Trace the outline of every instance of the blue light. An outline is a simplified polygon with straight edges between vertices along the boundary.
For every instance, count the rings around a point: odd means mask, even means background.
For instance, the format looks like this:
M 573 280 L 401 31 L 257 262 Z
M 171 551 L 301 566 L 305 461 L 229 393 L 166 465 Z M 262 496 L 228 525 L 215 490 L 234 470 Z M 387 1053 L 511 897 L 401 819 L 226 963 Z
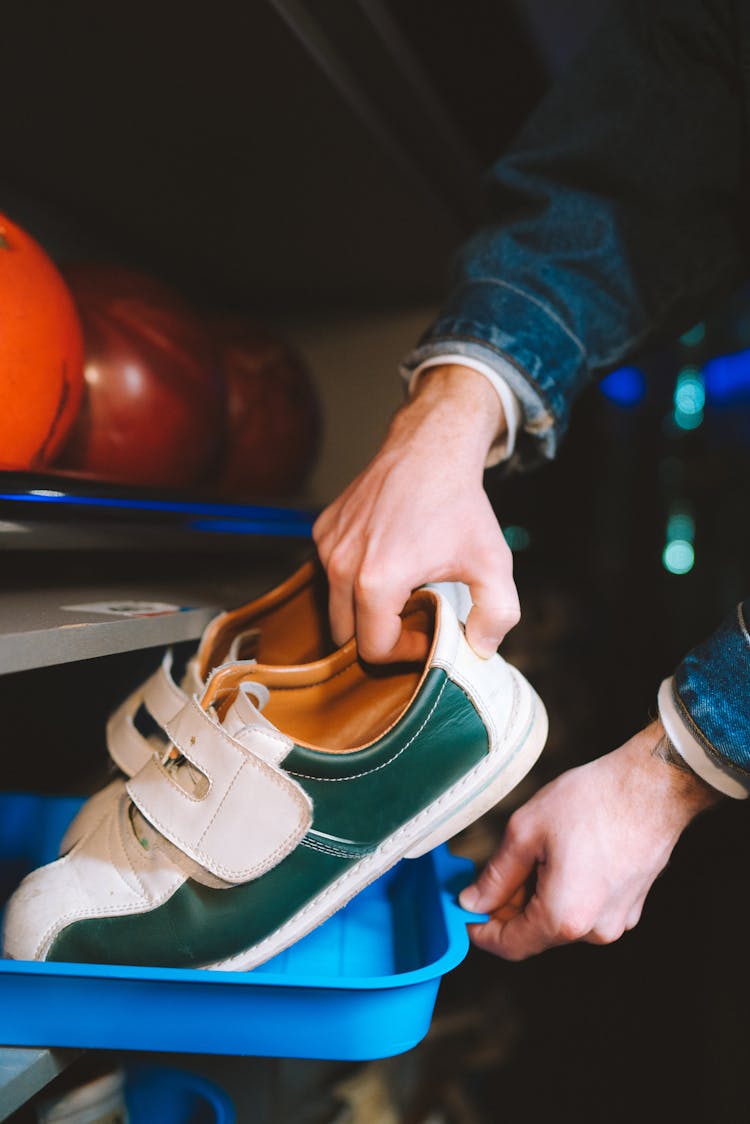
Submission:
M 709 400 L 719 405 L 737 404 L 743 402 L 750 402 L 750 349 L 736 353 L 714 358 L 707 362 L 704 369 L 706 395 Z
M 254 504 L 213 503 L 209 502 L 67 495 L 61 492 L 42 489 L 27 492 L 13 493 L 0 493 L 0 500 L 51 505 L 61 508 L 89 507 L 101 509 L 105 519 L 109 509 L 121 509 L 134 512 L 152 512 L 192 517 L 192 521 L 184 525 L 193 530 L 223 534 L 263 535 L 290 538 L 310 538 L 315 518 L 315 512 Z
M 37 489 L 29 492 L 0 493 L 0 500 L 13 501 L 23 503 L 41 503 L 68 506 L 96 507 L 205 516 L 212 518 L 258 519 L 270 523 L 294 523 L 307 533 L 314 522 L 315 514 L 305 510 L 248 504 L 194 501 L 154 500 L 148 499 L 74 495 L 52 490 Z
M 233 535 L 256 535 L 280 537 L 308 537 L 311 532 L 311 527 L 301 527 L 297 522 L 278 522 L 258 520 L 224 519 L 199 520 L 195 519 L 188 525 L 191 530 L 218 534 Z
M 646 379 L 642 371 L 634 367 L 624 367 L 612 372 L 600 381 L 599 387 L 605 397 L 617 405 L 625 407 L 633 407 L 642 401 L 646 393 Z
M 684 540 L 677 539 L 670 542 L 665 546 L 662 557 L 664 568 L 670 573 L 677 575 L 687 574 L 694 567 L 695 556 L 692 544 Z

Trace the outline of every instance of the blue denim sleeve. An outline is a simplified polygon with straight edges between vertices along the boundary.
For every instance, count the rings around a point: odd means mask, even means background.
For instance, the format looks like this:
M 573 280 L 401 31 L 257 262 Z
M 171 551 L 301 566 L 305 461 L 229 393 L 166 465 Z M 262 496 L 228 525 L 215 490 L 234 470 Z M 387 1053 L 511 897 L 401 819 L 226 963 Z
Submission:
M 738 281 L 744 265 L 740 235 L 743 121 L 739 29 L 731 0 L 630 0 L 615 4 L 587 48 L 536 110 L 513 146 L 487 173 L 487 220 L 457 255 L 452 286 L 436 319 L 403 365 L 408 369 L 449 349 L 491 362 L 499 356 L 511 365 L 510 383 L 522 404 L 525 431 L 514 460 L 520 468 L 552 456 L 566 427 L 572 401 L 589 382 L 704 316 L 710 303 Z
M 667 733 L 677 749 L 693 770 L 725 795 L 743 798 L 750 792 L 750 636 L 748 629 L 750 598 L 743 601 L 709 638 L 689 652 L 670 679 L 664 681 L 659 692 L 659 712 Z

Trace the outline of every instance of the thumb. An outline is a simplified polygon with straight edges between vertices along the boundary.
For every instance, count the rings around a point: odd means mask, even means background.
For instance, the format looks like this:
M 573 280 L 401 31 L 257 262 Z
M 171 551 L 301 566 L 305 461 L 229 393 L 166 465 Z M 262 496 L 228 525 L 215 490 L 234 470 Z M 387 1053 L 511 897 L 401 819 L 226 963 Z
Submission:
M 506 840 L 488 862 L 475 882 L 463 890 L 459 896 L 459 904 L 469 912 L 486 913 L 494 913 L 502 907 L 523 896 L 522 892 L 528 880 L 534 872 L 536 864 L 535 851 L 519 849 Z

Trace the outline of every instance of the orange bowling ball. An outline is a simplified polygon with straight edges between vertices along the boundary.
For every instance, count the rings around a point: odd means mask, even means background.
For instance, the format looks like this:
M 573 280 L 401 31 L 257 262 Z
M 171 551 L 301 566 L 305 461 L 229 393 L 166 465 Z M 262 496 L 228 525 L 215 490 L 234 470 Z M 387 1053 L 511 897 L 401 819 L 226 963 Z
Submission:
M 37 469 L 48 465 L 65 441 L 79 409 L 83 388 L 83 346 L 82 331 L 75 304 L 64 280 L 48 255 L 30 235 L 4 215 L 0 213 L 0 459 L 4 466 L 16 469 Z

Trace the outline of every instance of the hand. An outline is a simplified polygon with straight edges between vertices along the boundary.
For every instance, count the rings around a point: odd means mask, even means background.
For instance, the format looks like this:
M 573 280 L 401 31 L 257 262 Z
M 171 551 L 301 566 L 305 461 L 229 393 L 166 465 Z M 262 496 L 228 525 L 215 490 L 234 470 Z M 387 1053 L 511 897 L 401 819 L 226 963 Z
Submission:
M 544 787 L 510 817 L 502 844 L 474 885 L 461 893 L 461 904 L 472 911 L 492 914 L 489 922 L 469 927 L 473 944 L 508 960 L 520 960 L 557 945 L 577 941 L 607 945 L 638 923 L 647 893 L 666 864 L 681 833 L 694 816 L 720 799 L 719 794 L 698 778 L 653 754 L 665 731 L 657 721 L 610 754 L 566 773 Z
M 467 638 L 479 655 L 489 657 L 520 616 L 518 598 L 512 576 L 512 556 L 482 485 L 486 453 L 506 425 L 499 397 L 483 376 L 467 368 L 443 366 L 425 372 L 414 398 L 397 412 L 382 447 L 370 464 L 319 517 L 312 532 L 329 581 L 331 626 L 335 642 L 342 644 L 356 633 L 359 650 L 366 660 L 382 662 L 419 655 L 412 647 L 419 642 L 419 634 L 403 632 L 399 615 L 413 590 L 428 581 L 463 581 L 470 587 L 473 603 L 466 630 Z

